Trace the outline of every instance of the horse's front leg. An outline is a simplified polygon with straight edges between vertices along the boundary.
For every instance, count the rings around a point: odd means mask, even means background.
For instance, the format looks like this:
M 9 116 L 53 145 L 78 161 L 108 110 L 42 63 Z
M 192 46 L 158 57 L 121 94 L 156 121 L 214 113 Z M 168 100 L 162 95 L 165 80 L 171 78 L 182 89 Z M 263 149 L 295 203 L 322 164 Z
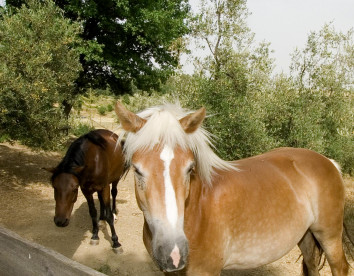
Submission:
M 111 231 L 111 237 L 113 244 L 112 243 L 113 250 L 117 253 L 121 253 L 122 251 L 121 245 L 118 240 L 118 237 L 115 231 L 114 224 L 114 220 L 112 211 L 110 207 L 110 186 L 106 185 L 104 189 L 102 191 L 102 196 L 104 207 L 106 220 L 110 227 Z
M 112 199 L 112 211 L 114 218 L 115 221 L 117 219 L 118 211 L 116 205 L 116 199 L 118 191 L 117 189 L 118 181 L 119 180 L 112 182 L 112 187 L 111 191 Z
M 96 210 L 92 194 L 84 193 L 84 195 L 87 201 L 89 209 L 89 211 L 92 221 L 93 228 L 92 229 L 92 235 L 91 239 L 90 244 L 95 245 L 96 245 L 99 243 L 98 230 L 97 214 L 97 210 Z

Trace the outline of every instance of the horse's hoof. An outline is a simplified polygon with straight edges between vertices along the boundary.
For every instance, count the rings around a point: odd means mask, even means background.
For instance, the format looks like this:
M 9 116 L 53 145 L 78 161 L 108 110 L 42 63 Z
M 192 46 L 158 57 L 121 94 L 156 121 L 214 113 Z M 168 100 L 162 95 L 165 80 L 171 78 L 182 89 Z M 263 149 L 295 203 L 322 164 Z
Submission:
M 122 246 L 114 248 L 112 248 L 114 253 L 118 254 L 118 255 L 123 253 L 124 252 Z
M 94 239 L 91 239 L 90 242 L 91 245 L 98 245 L 99 244 L 99 240 L 97 239 L 98 240 Z
M 100 220 L 98 223 L 98 226 L 101 231 L 105 230 L 106 229 L 106 225 L 104 220 Z

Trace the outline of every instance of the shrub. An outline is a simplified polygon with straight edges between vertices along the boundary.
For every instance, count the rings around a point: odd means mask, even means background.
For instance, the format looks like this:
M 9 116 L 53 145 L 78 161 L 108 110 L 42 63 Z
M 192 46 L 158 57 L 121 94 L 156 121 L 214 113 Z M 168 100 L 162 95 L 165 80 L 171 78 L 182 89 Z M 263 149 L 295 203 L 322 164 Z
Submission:
M 23 6 L 12 14 L 8 11 L 3 12 L 0 22 L 0 128 L 13 139 L 18 139 L 30 146 L 46 148 L 53 148 L 60 142 L 64 133 L 60 130 L 67 125 L 61 106 L 62 101 L 73 102 L 74 81 L 82 68 L 79 62 L 79 54 L 76 46 L 79 41 L 78 35 L 80 31 L 80 24 L 74 24 L 64 18 L 62 12 L 52 1 L 45 1 L 28 1 L 28 7 Z
M 104 106 L 101 106 L 97 107 L 97 109 L 100 115 L 105 115 L 107 110 L 108 109 Z
M 112 112 L 113 110 L 113 106 L 110 104 L 108 104 L 107 109 L 108 112 Z
M 94 128 L 94 127 L 90 125 L 83 123 L 79 123 L 77 126 L 73 127 L 71 131 L 74 135 L 78 137 L 88 133 L 89 132 L 95 129 Z

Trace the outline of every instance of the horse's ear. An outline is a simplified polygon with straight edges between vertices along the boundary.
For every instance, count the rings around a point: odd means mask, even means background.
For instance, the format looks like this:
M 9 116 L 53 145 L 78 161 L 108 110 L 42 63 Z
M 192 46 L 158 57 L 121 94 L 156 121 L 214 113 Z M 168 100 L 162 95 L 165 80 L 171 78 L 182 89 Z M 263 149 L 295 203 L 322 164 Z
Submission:
M 117 102 L 115 106 L 115 111 L 119 119 L 124 130 L 134 133 L 138 131 L 143 127 L 146 122 L 146 120 L 138 116 L 132 112 L 128 110 L 118 101 Z
M 44 168 L 40 168 L 47 171 L 53 174 L 56 172 L 57 168 L 56 167 L 48 168 L 42 167 Z
M 192 133 L 197 130 L 203 121 L 206 115 L 206 111 L 204 107 L 201 108 L 195 112 L 190 114 L 179 120 L 182 127 L 186 133 Z

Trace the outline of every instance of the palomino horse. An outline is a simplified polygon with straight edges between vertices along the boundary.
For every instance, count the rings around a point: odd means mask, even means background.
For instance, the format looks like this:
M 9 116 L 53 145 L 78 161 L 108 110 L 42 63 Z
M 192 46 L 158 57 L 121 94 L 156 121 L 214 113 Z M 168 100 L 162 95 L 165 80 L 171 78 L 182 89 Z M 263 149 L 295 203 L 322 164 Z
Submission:
M 144 215 L 143 240 L 148 251 L 159 268 L 165 272 L 179 271 L 183 275 L 219 275 L 222 269 L 249 269 L 273 262 L 286 254 L 297 244 L 303 253 L 303 266 L 305 275 L 319 275 L 318 266 L 321 250 L 323 250 L 331 268 L 333 276 L 343 276 L 348 274 L 348 265 L 342 247 L 344 197 L 344 188 L 340 172 L 329 159 L 312 151 L 304 149 L 280 148 L 258 156 L 232 162 L 226 162 L 215 155 L 211 148 L 210 135 L 200 126 L 206 114 L 204 107 L 195 112 L 185 112 L 177 105 L 166 105 L 145 110 L 137 115 L 129 111 L 119 101 L 116 105 L 116 112 L 124 129 L 126 138 L 124 148 L 125 157 L 135 170 L 135 184 L 137 202 Z
M 80 187 L 88 203 L 89 211 L 92 221 L 93 226 L 91 244 L 98 244 L 99 239 L 98 234 L 98 229 L 97 211 L 94 204 L 93 193 L 97 192 L 100 203 L 100 220 L 106 220 L 110 227 L 112 235 L 113 249 L 118 253 L 121 245 L 116 234 L 114 226 L 114 214 L 117 214 L 116 204 L 117 188 L 118 181 L 126 171 L 125 160 L 122 151 L 121 145 L 117 143 L 118 136 L 110 131 L 101 129 L 92 131 L 74 141 L 69 148 L 65 156 L 58 166 L 54 168 L 43 168 L 53 174 L 51 180 L 54 191 L 54 197 L 56 201 L 54 223 L 60 227 L 68 226 L 73 206 L 77 199 L 78 189 Z M 110 183 L 112 184 L 112 210 L 110 206 Z

